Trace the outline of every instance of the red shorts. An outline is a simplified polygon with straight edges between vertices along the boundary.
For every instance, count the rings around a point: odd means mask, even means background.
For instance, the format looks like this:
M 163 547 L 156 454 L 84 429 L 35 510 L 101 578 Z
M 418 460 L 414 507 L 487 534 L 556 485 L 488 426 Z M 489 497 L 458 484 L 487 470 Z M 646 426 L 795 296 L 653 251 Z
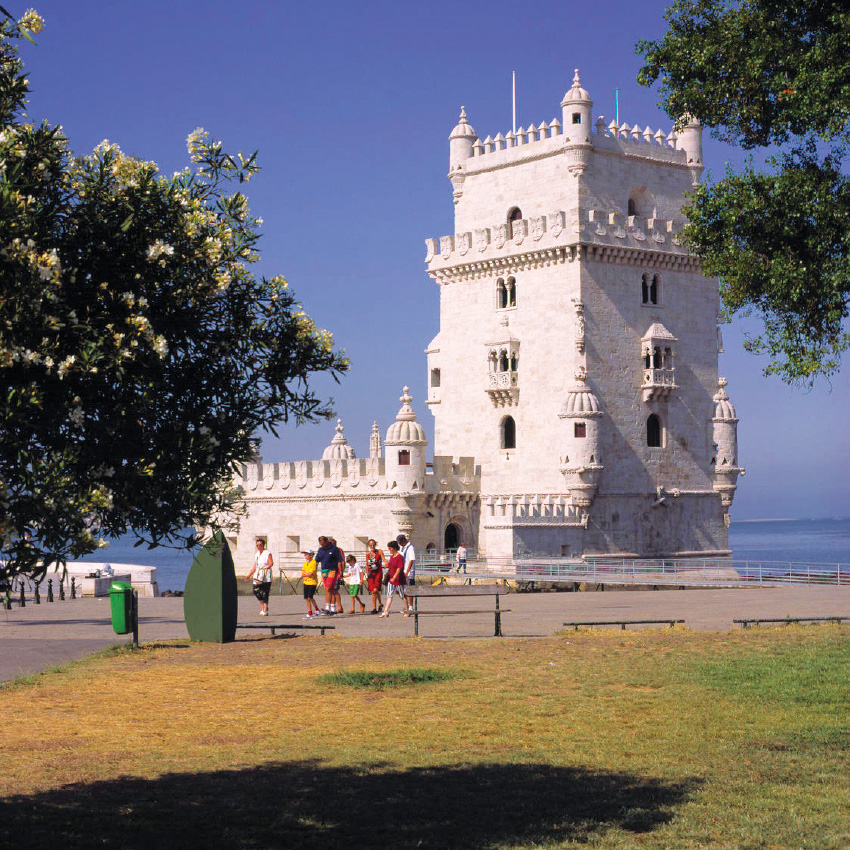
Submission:
M 336 590 L 337 580 L 337 571 L 330 571 L 327 575 L 323 576 L 323 583 L 326 590 L 331 591 Z

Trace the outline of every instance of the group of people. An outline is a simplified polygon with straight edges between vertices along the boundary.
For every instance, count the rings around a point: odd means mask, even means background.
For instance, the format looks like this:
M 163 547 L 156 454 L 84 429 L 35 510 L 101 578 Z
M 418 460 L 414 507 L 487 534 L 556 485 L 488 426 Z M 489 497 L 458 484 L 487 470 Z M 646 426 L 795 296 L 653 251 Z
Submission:
M 351 603 L 349 613 L 354 614 L 359 604 L 359 613 L 366 613 L 366 605 L 360 594 L 365 590 L 371 597 L 372 606 L 370 614 L 388 617 L 395 596 L 400 597 L 404 606 L 403 617 L 411 616 L 412 603 L 404 588 L 415 584 L 416 553 L 413 546 L 403 533 L 388 543 L 389 559 L 373 539 L 369 539 L 364 565 L 359 564 L 354 554 L 346 556 L 333 538 L 324 536 L 318 538 L 319 548 L 303 550 L 305 561 L 302 567 L 303 594 L 307 611 L 305 619 L 344 614 L 340 588 L 345 586 Z M 253 593 L 261 604 L 260 616 L 268 616 L 268 602 L 271 585 L 272 555 L 265 548 L 265 541 L 259 537 L 256 541 L 257 551 L 252 569 L 245 579 L 253 582 Z M 325 608 L 320 608 L 315 598 L 320 579 L 325 591 Z M 385 592 L 385 603 L 381 598 Z

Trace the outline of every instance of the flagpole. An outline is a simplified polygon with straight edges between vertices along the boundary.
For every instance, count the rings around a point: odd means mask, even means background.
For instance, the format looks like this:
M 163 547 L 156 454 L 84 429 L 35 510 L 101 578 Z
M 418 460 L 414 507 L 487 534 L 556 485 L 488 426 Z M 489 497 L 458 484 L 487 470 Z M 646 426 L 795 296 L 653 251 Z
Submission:
M 513 132 L 516 136 L 516 128 L 517 130 L 516 121 L 516 78 L 515 71 L 512 71 L 512 86 L 513 108 L 512 114 L 513 116 Z

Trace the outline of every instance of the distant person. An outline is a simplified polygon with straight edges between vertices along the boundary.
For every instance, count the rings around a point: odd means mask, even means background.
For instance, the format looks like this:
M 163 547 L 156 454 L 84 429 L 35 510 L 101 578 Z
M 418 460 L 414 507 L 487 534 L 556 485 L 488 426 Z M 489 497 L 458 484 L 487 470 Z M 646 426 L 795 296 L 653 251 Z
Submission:
M 320 615 L 331 616 L 338 613 L 335 598 L 335 592 L 339 574 L 338 557 L 338 550 L 325 535 L 318 538 L 319 548 L 314 555 L 320 572 L 325 590 L 325 608 L 320 610 Z
M 372 609 L 371 614 L 379 614 L 383 608 L 381 601 L 381 589 L 383 577 L 383 568 L 385 560 L 382 550 L 378 549 L 375 539 L 369 539 L 368 544 L 368 550 L 366 554 L 367 587 L 372 599 Z
M 466 575 L 467 569 L 467 551 L 465 546 L 461 543 L 456 551 L 457 565 L 456 572 L 462 572 Z
M 261 538 L 256 538 L 256 553 L 253 567 L 245 579 L 246 581 L 253 580 L 253 593 L 261 605 L 260 616 L 268 616 L 268 606 L 272 577 L 273 559 L 270 552 L 265 551 L 265 541 Z
M 412 544 L 404 534 L 399 534 L 396 539 L 399 545 L 399 550 L 404 560 L 404 564 L 406 584 L 410 586 L 415 585 L 415 576 L 416 566 L 415 561 L 416 557 L 415 550 Z
M 343 608 L 341 599 L 340 588 L 343 582 L 343 576 L 345 568 L 345 553 L 338 545 L 337 540 L 333 537 L 328 537 L 330 543 L 336 548 L 337 556 L 337 570 L 336 579 L 333 590 L 334 597 L 332 601 L 335 610 L 339 613 L 343 613 Z
M 319 607 L 315 600 L 315 594 L 318 584 L 318 566 L 314 558 L 315 553 L 313 549 L 303 550 L 302 553 L 306 559 L 302 567 L 302 580 L 303 594 L 307 610 L 307 614 L 305 619 L 311 619 L 319 616 Z
M 389 542 L 390 556 L 387 567 L 387 596 L 385 608 L 379 617 L 387 617 L 390 612 L 392 601 L 395 596 L 400 596 L 406 605 L 404 616 L 409 616 L 408 603 L 405 594 L 405 583 L 404 560 L 399 551 L 399 543 L 395 540 Z
M 363 581 L 364 572 L 361 566 L 358 564 L 355 555 L 349 554 L 346 560 L 346 567 L 344 573 L 344 578 L 346 582 L 351 600 L 351 614 L 355 614 L 355 603 L 360 604 L 360 613 L 365 612 L 365 605 L 360 598 L 360 594 Z

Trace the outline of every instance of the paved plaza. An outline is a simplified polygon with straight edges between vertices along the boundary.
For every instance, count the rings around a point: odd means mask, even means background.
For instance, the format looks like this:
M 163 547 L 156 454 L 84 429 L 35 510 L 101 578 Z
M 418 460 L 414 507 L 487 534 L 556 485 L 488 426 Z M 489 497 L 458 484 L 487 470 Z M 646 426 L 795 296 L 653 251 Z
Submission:
M 696 590 L 616 591 L 577 593 L 512 593 L 501 597 L 503 632 L 507 638 L 548 637 L 563 628 L 564 621 L 683 618 L 692 630 L 731 630 L 734 619 L 833 616 L 850 617 L 850 587 L 802 586 L 798 587 Z M 109 598 L 67 600 L 0 611 L 0 681 L 46 669 L 120 642 L 127 642 L 130 636 L 118 636 L 112 631 Z M 336 628 L 324 638 L 309 632 L 292 632 L 312 639 L 402 637 L 413 636 L 413 618 L 404 618 L 395 610 L 386 620 L 372 615 L 368 613 L 321 618 Z M 188 640 L 181 597 L 140 598 L 140 641 Z M 493 636 L 493 613 L 421 617 L 420 630 L 423 637 L 469 638 Z M 259 616 L 259 606 L 251 596 L 239 598 L 239 622 L 306 624 L 301 596 L 272 596 L 268 621 Z M 460 598 L 420 601 L 420 608 L 446 610 L 491 609 L 493 602 L 489 596 L 473 600 Z M 238 631 L 236 639 L 254 640 L 271 635 L 264 631 Z

